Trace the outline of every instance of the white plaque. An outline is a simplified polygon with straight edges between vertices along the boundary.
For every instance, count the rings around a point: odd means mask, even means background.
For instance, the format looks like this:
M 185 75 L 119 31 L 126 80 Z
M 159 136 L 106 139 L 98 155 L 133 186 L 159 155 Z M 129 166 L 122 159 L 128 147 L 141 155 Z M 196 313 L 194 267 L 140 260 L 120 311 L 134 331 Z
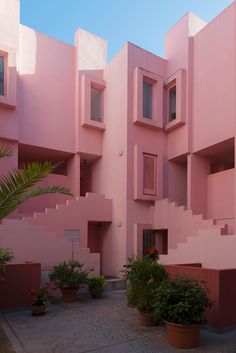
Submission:
M 80 239 L 80 230 L 72 229 L 68 229 L 64 230 L 64 236 L 67 240 L 68 242 L 75 243 L 79 243 Z

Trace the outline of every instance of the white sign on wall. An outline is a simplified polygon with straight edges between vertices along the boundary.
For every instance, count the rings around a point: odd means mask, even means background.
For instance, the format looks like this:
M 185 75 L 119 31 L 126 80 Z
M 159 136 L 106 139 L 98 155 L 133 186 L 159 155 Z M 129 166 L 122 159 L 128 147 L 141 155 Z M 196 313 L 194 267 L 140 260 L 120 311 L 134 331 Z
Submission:
M 68 242 L 73 243 L 79 243 L 80 241 L 80 230 L 70 229 L 65 229 L 64 232 L 64 236 L 67 240 Z

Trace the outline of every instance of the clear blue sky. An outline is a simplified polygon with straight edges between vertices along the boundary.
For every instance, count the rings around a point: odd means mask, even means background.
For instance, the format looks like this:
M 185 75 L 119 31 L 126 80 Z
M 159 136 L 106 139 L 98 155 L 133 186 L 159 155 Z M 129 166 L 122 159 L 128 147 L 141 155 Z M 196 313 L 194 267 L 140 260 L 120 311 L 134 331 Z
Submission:
M 213 18 L 232 2 L 232 0 L 21 0 L 21 23 L 32 28 L 66 42 L 72 44 L 75 30 L 80 27 L 89 31 L 108 40 L 109 47 L 108 52 L 109 59 L 113 57 L 118 50 L 128 41 L 142 47 L 147 50 L 159 55 L 163 56 L 164 37 L 164 33 L 184 15 L 188 11 L 192 12 L 208 22 Z

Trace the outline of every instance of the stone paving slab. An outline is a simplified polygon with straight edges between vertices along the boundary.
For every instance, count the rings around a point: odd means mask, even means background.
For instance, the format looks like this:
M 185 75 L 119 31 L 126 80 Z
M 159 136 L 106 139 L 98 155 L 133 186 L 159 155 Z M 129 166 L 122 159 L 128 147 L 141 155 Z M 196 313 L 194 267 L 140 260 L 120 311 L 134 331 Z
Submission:
M 74 304 L 60 304 L 54 305 L 47 315 L 40 317 L 32 317 L 30 311 L 26 311 L 4 314 L 1 322 L 15 349 L 16 353 L 133 353 L 175 353 L 179 352 L 214 353 L 236 353 L 236 331 L 232 331 L 224 334 L 217 334 L 206 331 L 201 331 L 201 345 L 198 349 L 186 350 L 174 349 L 167 344 L 165 332 L 165 328 L 161 326 L 150 328 L 141 327 L 138 322 L 138 315 L 135 309 L 127 308 L 125 292 L 108 294 L 103 299 L 89 299 L 85 296 Z

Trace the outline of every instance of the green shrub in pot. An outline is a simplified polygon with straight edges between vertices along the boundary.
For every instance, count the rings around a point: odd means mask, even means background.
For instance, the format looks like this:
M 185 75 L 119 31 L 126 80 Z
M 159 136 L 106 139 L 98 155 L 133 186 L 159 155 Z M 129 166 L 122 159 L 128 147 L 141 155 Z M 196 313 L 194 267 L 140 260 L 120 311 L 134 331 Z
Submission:
M 127 296 L 128 300 L 128 306 L 133 307 L 138 309 L 141 314 L 140 319 L 141 323 L 149 326 L 149 324 L 144 322 L 142 313 L 146 313 L 152 316 L 153 308 L 153 300 L 154 290 L 159 287 L 162 282 L 167 279 L 168 276 L 165 267 L 152 259 L 150 256 L 145 256 L 142 258 L 128 258 L 128 264 L 124 266 L 123 273 L 124 277 L 128 282 Z M 150 323 L 151 326 L 151 320 L 148 319 Z
M 83 270 L 83 264 L 77 261 L 70 261 L 61 263 L 61 264 L 54 266 L 52 271 L 49 273 L 49 277 L 50 281 L 58 288 L 60 288 L 63 296 L 63 300 L 66 302 L 71 302 L 75 301 L 77 292 L 80 286 L 87 284 L 88 280 L 88 275 L 93 269 L 89 269 Z
M 89 291 L 93 298 L 100 298 L 102 295 L 104 288 L 105 281 L 105 277 L 103 276 L 93 276 L 88 279 L 88 283 Z
M 153 292 L 153 297 L 154 317 L 157 319 L 162 318 L 166 321 L 167 325 L 168 339 L 171 345 L 178 348 L 193 348 L 198 345 L 199 337 L 199 325 L 205 322 L 204 315 L 205 309 L 211 307 L 211 303 L 209 299 L 209 291 L 204 281 L 201 281 L 197 279 L 186 276 L 178 276 L 164 282 L 157 288 Z

